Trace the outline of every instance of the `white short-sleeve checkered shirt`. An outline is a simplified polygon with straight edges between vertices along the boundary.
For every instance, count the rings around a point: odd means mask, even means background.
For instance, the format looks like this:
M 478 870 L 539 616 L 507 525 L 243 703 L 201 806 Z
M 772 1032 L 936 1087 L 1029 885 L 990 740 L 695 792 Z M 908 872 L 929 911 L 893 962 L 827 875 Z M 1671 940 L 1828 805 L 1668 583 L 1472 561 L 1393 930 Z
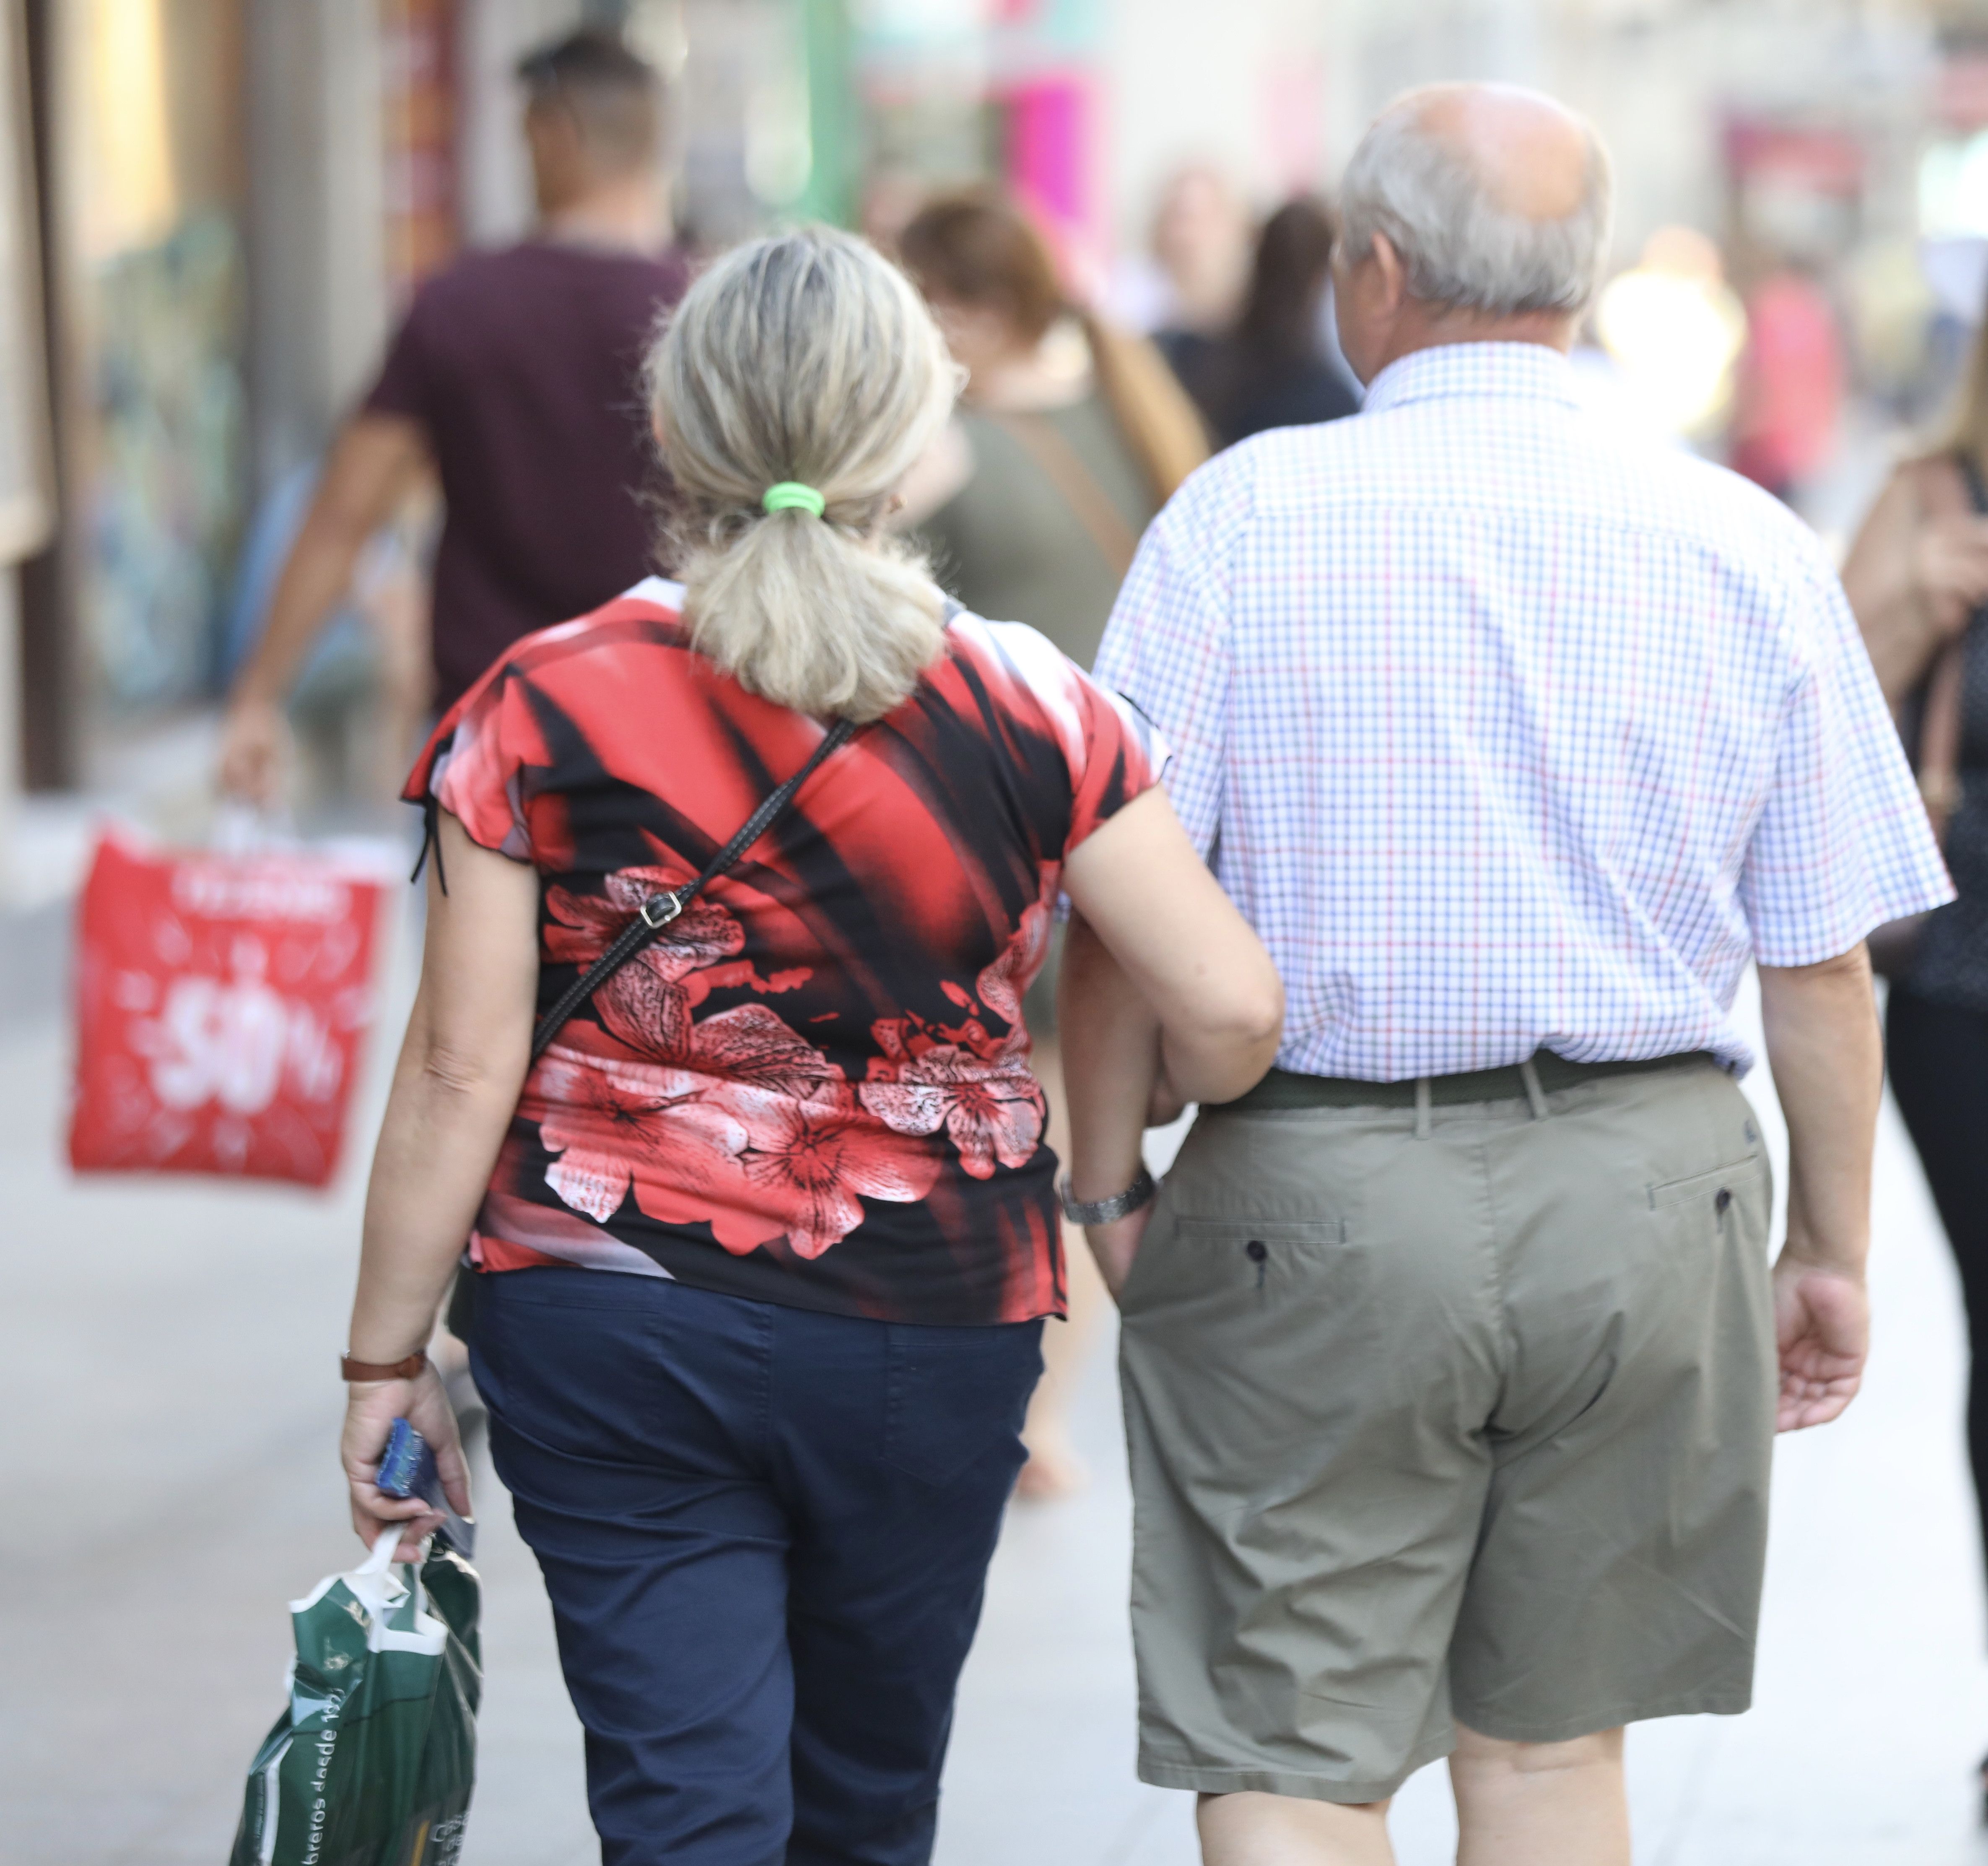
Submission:
M 1752 1062 L 1729 1012 L 1747 959 L 1793 967 L 1843 953 L 1878 924 L 1951 898 L 1943 868 L 1841 587 L 1811 533 L 1767 493 L 1689 455 L 1628 439 L 1580 408 L 1567 362 L 1538 345 L 1466 344 L 1414 353 L 1379 374 L 1358 417 L 1258 436 L 1201 469 L 1152 524 L 1116 606 L 1097 672 L 1152 718 L 1175 751 L 1168 789 L 1189 833 L 1272 952 L 1289 995 L 1281 1066 L 1310 1074 L 1387 1081 L 1509 1065 L 1543 1047 L 1576 1061 L 1621 1060 L 1709 1049 L 1741 1068 Z

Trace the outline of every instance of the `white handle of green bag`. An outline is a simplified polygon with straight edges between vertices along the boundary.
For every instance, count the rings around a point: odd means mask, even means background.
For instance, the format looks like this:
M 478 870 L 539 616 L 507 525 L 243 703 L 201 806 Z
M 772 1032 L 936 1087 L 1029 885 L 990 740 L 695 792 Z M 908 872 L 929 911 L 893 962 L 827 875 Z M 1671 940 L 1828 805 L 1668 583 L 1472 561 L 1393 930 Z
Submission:
M 362 1575 L 371 1576 L 385 1574 L 394 1564 L 394 1553 L 407 1527 L 404 1522 L 394 1522 L 377 1536 L 365 1562 L 354 1573 Z

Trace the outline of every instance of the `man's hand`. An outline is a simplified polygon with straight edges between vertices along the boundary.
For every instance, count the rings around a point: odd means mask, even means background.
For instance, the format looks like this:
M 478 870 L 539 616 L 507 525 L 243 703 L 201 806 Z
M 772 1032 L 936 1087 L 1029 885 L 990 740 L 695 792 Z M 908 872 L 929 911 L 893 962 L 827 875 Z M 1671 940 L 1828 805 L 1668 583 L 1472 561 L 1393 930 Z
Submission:
M 1774 1267 L 1773 1285 L 1781 1382 L 1776 1429 L 1783 1432 L 1828 1424 L 1842 1414 L 1860 1389 L 1870 1335 L 1868 1299 L 1862 1276 L 1816 1267 L 1784 1254 Z
M 1115 1304 L 1118 1302 L 1155 1207 L 1150 1202 L 1138 1211 L 1109 1224 L 1086 1228 L 1086 1237 L 1100 1274 Z
M 1861 944 L 1837 958 L 1800 967 L 1760 967 L 1760 982 L 1767 1052 L 1790 1136 L 1787 1242 L 1773 1272 L 1776 1325 L 1781 1378 L 1777 1429 L 1788 1431 L 1826 1424 L 1841 1414 L 1858 1390 L 1868 1346 L 1868 1306 L 1863 1272 L 1870 1241 L 1871 1159 L 1882 1082 L 1882 1055 L 1867 954 Z
M 232 702 L 224 720 L 218 783 L 225 796 L 267 809 L 278 800 L 289 733 L 280 706 L 265 699 L 244 693 Z

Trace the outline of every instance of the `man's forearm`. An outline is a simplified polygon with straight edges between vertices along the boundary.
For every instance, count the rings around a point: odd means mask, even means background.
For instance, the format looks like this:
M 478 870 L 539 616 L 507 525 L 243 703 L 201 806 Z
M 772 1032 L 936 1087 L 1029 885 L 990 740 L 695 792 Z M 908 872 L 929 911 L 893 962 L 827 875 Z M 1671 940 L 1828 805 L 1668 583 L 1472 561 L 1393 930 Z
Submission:
M 1073 916 L 1068 927 L 1058 993 L 1058 1020 L 1072 1138 L 1071 1182 L 1075 1197 L 1092 1201 L 1110 1197 L 1129 1186 L 1139 1170 L 1146 1116 L 1159 1072 L 1160 1025 L 1130 977 L 1080 916 Z
M 279 704 L 286 699 L 327 615 L 347 590 L 362 542 L 321 528 L 315 531 L 308 520 L 290 554 L 271 601 L 267 625 L 236 680 L 235 698 Z
M 1882 1084 L 1882 1053 L 1868 955 L 1861 945 L 1851 953 L 1810 967 L 1760 967 L 1762 1003 L 1769 1061 L 1790 1134 L 1789 1231 L 1785 1255 L 1796 1261 L 1851 1275 L 1861 1275 L 1868 1248 L 1872 1152 Z

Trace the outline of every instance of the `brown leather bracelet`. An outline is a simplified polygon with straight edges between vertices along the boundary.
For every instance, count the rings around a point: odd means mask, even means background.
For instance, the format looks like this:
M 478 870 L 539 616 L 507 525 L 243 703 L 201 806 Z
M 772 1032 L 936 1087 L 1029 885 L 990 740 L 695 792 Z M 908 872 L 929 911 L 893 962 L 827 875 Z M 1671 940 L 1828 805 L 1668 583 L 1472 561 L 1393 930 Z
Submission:
M 429 1364 L 425 1350 L 418 1350 L 397 1363 L 377 1363 L 359 1361 L 347 1353 L 340 1354 L 341 1378 L 348 1382 L 368 1382 L 415 1379 Z

